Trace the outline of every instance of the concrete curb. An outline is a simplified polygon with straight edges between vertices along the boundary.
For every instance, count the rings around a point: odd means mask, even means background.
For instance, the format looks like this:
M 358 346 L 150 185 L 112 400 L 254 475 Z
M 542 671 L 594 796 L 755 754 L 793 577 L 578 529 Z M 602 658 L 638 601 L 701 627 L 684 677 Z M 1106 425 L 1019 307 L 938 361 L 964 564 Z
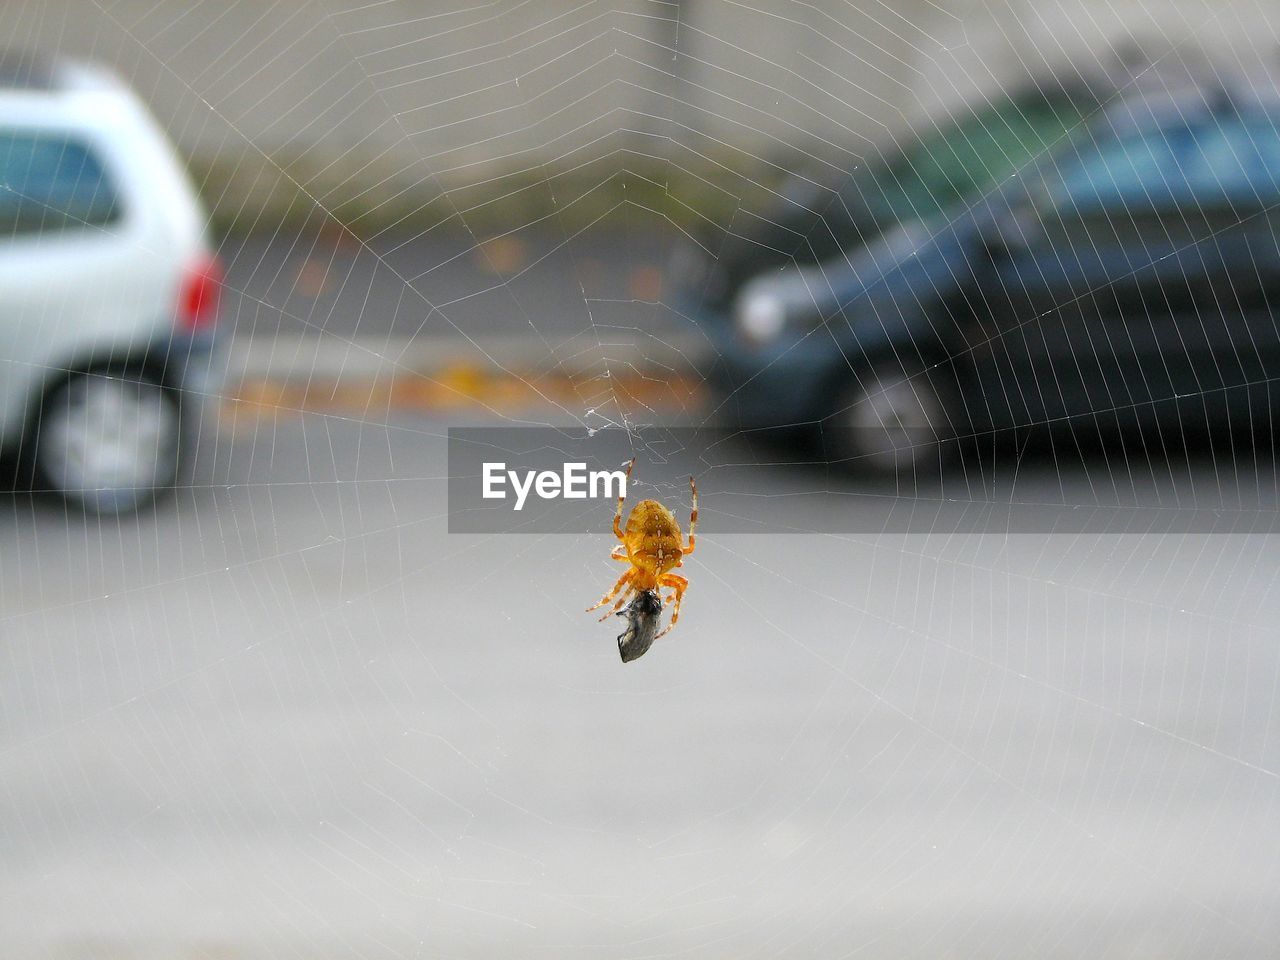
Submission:
M 461 337 L 363 337 L 347 341 L 337 337 L 307 336 L 242 337 L 233 339 L 228 349 L 227 386 L 233 392 L 238 382 L 264 380 L 303 383 L 313 380 L 342 383 L 415 377 L 430 378 L 464 367 L 490 377 L 556 375 L 580 379 L 628 373 L 642 377 L 689 376 L 701 369 L 712 351 L 706 337 L 690 334 L 639 336 L 629 341 L 580 334 L 557 342 L 529 336 L 494 338 L 471 342 Z
M 553 347 L 531 338 L 486 339 L 482 344 L 455 338 L 368 338 L 345 342 L 336 338 L 282 337 L 239 338 L 229 349 L 222 408 L 223 422 L 287 412 L 315 412 L 367 417 L 398 411 L 442 413 L 475 410 L 503 413 L 544 408 L 646 410 L 655 413 L 687 415 L 702 409 L 708 396 L 699 364 L 709 353 L 705 339 L 648 337 L 642 342 L 607 342 L 579 336 Z

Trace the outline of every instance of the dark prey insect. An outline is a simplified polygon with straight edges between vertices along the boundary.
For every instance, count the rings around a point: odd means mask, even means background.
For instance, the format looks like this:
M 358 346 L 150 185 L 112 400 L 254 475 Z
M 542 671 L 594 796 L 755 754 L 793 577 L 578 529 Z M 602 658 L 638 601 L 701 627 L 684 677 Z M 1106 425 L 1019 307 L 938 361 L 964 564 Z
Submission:
M 625 529 L 620 525 L 625 494 L 619 497 L 613 521 L 613 532 L 620 542 L 611 552 L 611 558 L 631 564 L 607 593 L 587 611 L 593 611 L 616 599 L 611 611 L 618 611 L 633 593 L 655 592 L 666 586 L 673 591 L 666 599 L 674 602 L 670 624 L 651 639 L 660 639 L 677 624 L 684 592 L 688 585 L 686 578 L 669 571 L 682 565 L 683 557 L 693 552 L 698 511 L 696 484 L 691 476 L 691 511 L 688 541 L 683 543 L 679 525 L 671 511 L 655 500 L 642 500 L 631 510 Z M 627 613 L 633 627 L 647 626 L 650 614 L 637 612 L 635 617 Z M 636 461 L 633 457 L 626 470 L 628 481 Z M 624 653 L 624 660 L 634 659 Z M 635 657 L 644 652 L 647 644 Z M 607 619 L 608 612 L 599 619 Z
M 616 612 L 615 616 L 627 618 L 627 627 L 617 638 L 618 648 L 623 663 L 637 659 L 647 651 L 655 640 L 660 622 L 663 605 L 661 598 L 656 590 L 646 590 L 638 593 L 627 607 Z

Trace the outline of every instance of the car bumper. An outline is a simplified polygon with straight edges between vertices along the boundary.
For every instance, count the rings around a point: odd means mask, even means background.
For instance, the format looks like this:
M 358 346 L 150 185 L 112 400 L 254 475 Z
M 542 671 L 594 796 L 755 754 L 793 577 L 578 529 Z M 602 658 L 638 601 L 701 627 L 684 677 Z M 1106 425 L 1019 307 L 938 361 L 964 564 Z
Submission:
M 153 348 L 152 354 L 164 367 L 166 380 L 189 401 L 202 401 L 220 396 L 226 377 L 226 338 L 214 332 L 186 335 L 175 335 Z
M 828 393 L 841 355 L 828 336 L 819 331 L 801 339 L 782 339 L 770 344 L 754 345 L 741 338 L 727 318 L 713 317 L 706 320 L 704 327 L 715 349 L 705 374 L 717 398 L 717 415 L 730 425 L 743 429 L 805 426 L 829 413 Z

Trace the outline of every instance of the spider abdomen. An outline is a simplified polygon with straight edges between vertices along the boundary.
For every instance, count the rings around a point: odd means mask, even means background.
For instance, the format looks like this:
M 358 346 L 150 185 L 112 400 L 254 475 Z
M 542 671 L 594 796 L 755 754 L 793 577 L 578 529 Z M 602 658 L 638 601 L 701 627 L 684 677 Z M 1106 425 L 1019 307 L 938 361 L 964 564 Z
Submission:
M 671 511 L 655 500 L 643 500 L 634 507 L 628 519 L 625 532 L 625 541 L 629 558 L 634 566 L 651 574 L 659 575 L 678 565 L 682 556 L 680 527 Z

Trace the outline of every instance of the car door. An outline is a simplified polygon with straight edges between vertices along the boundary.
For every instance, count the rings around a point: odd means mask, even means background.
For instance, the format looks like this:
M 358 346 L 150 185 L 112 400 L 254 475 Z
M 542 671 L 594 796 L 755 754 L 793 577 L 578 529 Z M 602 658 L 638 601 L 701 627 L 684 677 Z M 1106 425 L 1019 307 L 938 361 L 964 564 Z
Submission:
M 1084 137 L 1047 172 L 1037 203 L 1011 212 L 1014 237 L 1006 225 L 983 293 L 991 344 L 985 355 L 984 389 L 1002 403 L 1011 422 L 1021 424 L 1093 421 L 1105 425 L 1151 420 L 1185 393 L 1201 394 L 1211 386 L 1212 351 L 1208 339 L 1196 330 L 1195 319 L 1206 297 L 1230 277 L 1221 246 L 1212 242 L 1213 226 L 1198 207 L 1187 174 L 1187 158 L 1198 142 L 1200 121 L 1179 121 L 1111 137 Z
M 1220 274 L 1200 289 L 1191 310 L 1182 317 L 1181 330 L 1191 356 L 1199 358 L 1193 385 L 1199 393 L 1182 397 L 1183 415 L 1190 415 L 1198 404 L 1214 423 L 1227 419 L 1239 425 L 1277 392 L 1271 382 L 1280 376 L 1280 330 L 1276 318 L 1280 295 L 1280 115 L 1260 109 L 1223 112 L 1201 126 L 1183 162 L 1189 193 L 1194 201 L 1183 206 L 1199 256 L 1219 266 Z

